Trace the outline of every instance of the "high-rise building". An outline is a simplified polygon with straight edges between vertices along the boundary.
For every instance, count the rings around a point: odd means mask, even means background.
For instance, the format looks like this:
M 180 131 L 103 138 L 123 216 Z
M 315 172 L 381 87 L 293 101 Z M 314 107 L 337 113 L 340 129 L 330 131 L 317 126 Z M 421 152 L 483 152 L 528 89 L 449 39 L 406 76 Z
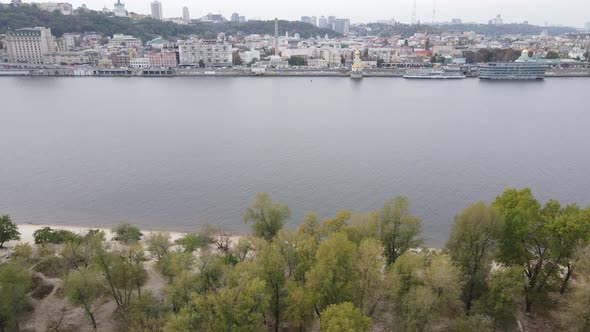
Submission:
M 462 20 L 459 18 L 453 18 L 451 21 L 452 24 L 462 24 Z
M 589 32 L 590 32 L 590 22 L 586 22 L 588 23 L 585 23 L 585 30 Z
M 318 27 L 321 28 L 328 28 L 328 21 L 326 17 L 325 16 L 321 16 L 318 21 Z
M 183 20 L 187 22 L 190 22 L 190 15 L 188 7 L 184 6 L 182 10 L 183 12 Z
M 339 33 L 344 34 L 348 34 L 350 31 L 350 19 L 342 18 L 343 19 L 338 18 L 340 19 L 336 19 L 334 23 L 334 30 Z
M 301 18 L 301 22 L 306 23 L 311 23 L 311 18 L 308 16 L 302 16 Z
M 316 16 L 311 16 L 310 21 L 311 24 L 315 26 L 318 26 L 318 20 Z
M 244 16 L 239 16 L 239 22 L 241 23 L 245 23 L 246 21 L 246 17 Z
M 113 12 L 115 16 L 120 17 L 127 17 L 127 9 L 126 11 L 125 6 L 120 0 L 116 0 L 118 1 L 114 4 L 114 8 Z
M 499 25 L 503 24 L 503 19 L 499 13 L 496 17 L 491 20 L 488 21 L 488 24 L 493 25 Z
M 151 3 L 151 14 L 152 18 L 159 20 L 163 20 L 163 14 L 162 7 L 162 3 L 156 0 Z
M 335 16 L 328 16 L 328 28 L 334 30 L 335 30 L 335 26 L 336 18 Z
M 20 62 L 36 64 L 44 64 L 44 55 L 55 51 L 55 43 L 50 29 L 39 27 L 37 28 L 25 28 L 7 32 L 5 42 L 8 60 L 10 62 Z
M 231 16 L 231 22 L 238 23 L 240 22 L 240 17 L 239 13 L 233 13 Z

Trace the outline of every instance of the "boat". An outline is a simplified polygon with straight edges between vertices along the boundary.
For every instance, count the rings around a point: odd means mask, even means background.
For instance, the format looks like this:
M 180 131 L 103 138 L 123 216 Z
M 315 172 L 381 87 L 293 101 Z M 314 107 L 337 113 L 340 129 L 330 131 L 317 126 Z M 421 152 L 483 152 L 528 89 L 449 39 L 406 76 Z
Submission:
M 543 64 L 537 63 L 535 59 L 528 56 L 528 50 L 523 50 L 521 56 L 515 62 L 495 62 L 482 65 L 479 69 L 479 79 L 496 80 L 540 80 L 544 79 L 547 67 Z
M 458 69 L 408 69 L 403 76 L 404 78 L 413 79 L 463 79 L 467 76 Z

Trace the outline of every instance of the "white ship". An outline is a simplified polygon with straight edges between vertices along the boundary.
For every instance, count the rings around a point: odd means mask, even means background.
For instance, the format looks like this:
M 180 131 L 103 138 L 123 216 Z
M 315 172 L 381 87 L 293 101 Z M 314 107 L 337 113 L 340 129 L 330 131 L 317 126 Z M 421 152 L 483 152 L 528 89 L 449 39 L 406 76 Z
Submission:
M 463 79 L 467 77 L 459 69 L 439 68 L 435 69 L 412 69 L 406 70 L 406 72 L 403 76 L 404 78 L 413 79 Z

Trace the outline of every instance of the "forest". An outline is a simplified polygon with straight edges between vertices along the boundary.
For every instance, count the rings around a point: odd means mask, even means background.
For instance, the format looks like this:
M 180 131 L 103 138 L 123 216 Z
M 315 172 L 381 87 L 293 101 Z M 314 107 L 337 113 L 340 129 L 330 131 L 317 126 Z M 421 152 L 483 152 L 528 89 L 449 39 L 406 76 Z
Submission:
M 201 22 L 194 20 L 189 25 L 182 25 L 171 22 L 157 20 L 149 18 L 134 20 L 123 17 L 115 17 L 110 14 L 94 11 L 85 11 L 77 10 L 75 15 L 63 15 L 57 11 L 53 12 L 43 11 L 32 5 L 10 6 L 2 7 L 0 4 L 0 34 L 5 33 L 10 29 L 16 29 L 30 27 L 46 27 L 51 29 L 54 36 L 60 37 L 65 33 L 76 33 L 97 32 L 105 36 L 111 36 L 115 34 L 129 34 L 140 38 L 145 42 L 160 37 L 173 39 L 185 39 L 192 35 L 196 35 L 205 38 L 215 38 L 218 33 L 223 32 L 230 36 L 254 34 L 274 34 L 274 21 L 250 21 L 243 23 L 226 22 L 218 23 Z M 300 22 L 279 20 L 279 32 L 282 36 L 288 31 L 291 35 L 298 33 L 305 38 L 319 36 L 323 37 L 327 34 L 331 37 L 338 36 L 336 32 L 326 29 L 320 29 L 310 24 Z
M 251 234 L 230 237 L 221 227 L 210 226 L 174 237 L 167 232 L 142 232 L 135 226 L 123 224 L 107 231 L 95 230 L 79 233 L 45 226 L 34 231 L 34 243 L 22 243 L 18 225 L 6 214 L 0 219 L 0 331 L 36 330 L 41 331 L 430 331 L 590 331 L 590 209 L 573 204 L 562 205 L 556 199 L 541 203 L 529 188 L 517 189 L 511 188 L 498 195 L 491 203 L 475 202 L 456 215 L 444 248 L 424 248 L 421 236 L 422 220 L 412 212 L 408 198 L 399 196 L 385 202 L 380 210 L 363 213 L 341 210 L 332 217 L 321 220 L 311 211 L 294 230 L 283 226 L 292 215 L 288 206 L 274 201 L 268 193 L 258 193 L 241 217 L 251 228 Z

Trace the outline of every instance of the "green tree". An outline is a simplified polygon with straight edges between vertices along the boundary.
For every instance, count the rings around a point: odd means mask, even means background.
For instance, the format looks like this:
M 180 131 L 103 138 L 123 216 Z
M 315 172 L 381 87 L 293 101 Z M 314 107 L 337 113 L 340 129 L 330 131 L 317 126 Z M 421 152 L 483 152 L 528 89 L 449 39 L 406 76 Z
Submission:
M 5 263 L 0 266 L 0 331 L 19 331 L 19 321 L 22 315 L 25 311 L 27 307 L 26 294 L 31 288 L 32 282 L 31 274 L 28 269 L 16 263 Z
M 497 211 L 480 201 L 464 209 L 462 213 L 456 217 L 451 232 L 447 245 L 451 257 L 454 263 L 459 269 L 465 282 L 462 296 L 465 306 L 467 314 L 469 314 L 474 300 L 480 296 L 484 290 L 487 279 L 491 269 L 493 257 L 495 250 L 495 240 L 498 234 L 501 221 L 501 217 Z
M 488 317 L 492 317 L 495 325 L 500 330 L 507 331 L 513 329 L 516 323 L 517 304 L 522 295 L 525 284 L 525 279 L 522 268 L 518 266 L 514 266 L 500 269 L 490 274 L 485 293 L 477 300 L 473 310 Z
M 337 304 L 333 304 L 327 307 L 321 314 L 320 329 L 323 332 L 365 332 L 369 331 L 371 322 L 370 318 L 363 316 L 360 310 L 351 303 L 348 302 Z
M 372 317 L 378 304 L 380 303 L 386 293 L 384 275 L 383 271 L 386 265 L 386 260 L 383 254 L 383 248 L 378 240 L 370 238 L 362 240 L 358 248 L 358 257 L 355 268 L 354 274 L 358 276 L 355 282 L 355 301 L 362 314 L 366 316 Z
M 285 316 L 291 328 L 296 328 L 300 331 L 305 331 L 314 318 L 314 297 L 305 285 L 299 285 L 298 281 L 291 280 L 287 280 L 287 295 L 286 299 Z
M 127 244 L 139 241 L 143 235 L 140 230 L 136 227 L 129 224 L 121 224 L 112 229 L 112 231 L 115 235 L 113 239 L 121 242 Z
M 151 253 L 152 256 L 158 258 L 156 259 L 160 259 L 164 256 L 167 255 L 169 251 L 172 244 L 170 240 L 170 234 L 166 232 L 158 232 L 149 234 L 145 241 L 147 246 L 147 250 Z
M 292 66 L 305 66 L 307 65 L 307 61 L 305 57 L 299 56 L 291 56 L 288 60 L 289 65 Z
M 105 240 L 105 233 L 101 231 L 99 232 L 93 232 L 89 233 L 85 236 L 73 241 L 72 240 L 65 242 L 61 249 L 60 254 L 68 263 L 70 269 L 80 269 L 89 267 L 96 252 L 101 248 L 103 243 Z
M 307 280 L 311 291 L 315 298 L 315 308 L 318 315 L 329 305 L 352 300 L 354 289 L 354 282 L 357 277 L 353 272 L 357 257 L 355 244 L 348 240 L 345 234 L 341 233 L 336 233 L 331 235 L 324 241 L 320 245 L 317 252 L 315 263 L 307 276 Z
M 386 202 L 381 209 L 380 218 L 380 232 L 381 240 L 385 249 L 385 253 L 388 265 L 394 263 L 396 259 L 409 249 L 417 247 L 421 245 L 423 241 L 417 238 L 421 230 L 421 219 L 417 217 L 410 215 L 409 210 L 409 202 L 407 197 L 399 196 Z
M 189 233 L 184 235 L 175 242 L 183 247 L 185 252 L 189 252 L 192 253 L 198 250 L 206 250 L 210 245 L 214 243 L 214 240 L 210 234 L 205 232 L 203 233 Z
M 103 282 L 97 273 L 88 269 L 84 269 L 71 272 L 67 277 L 65 285 L 65 293 L 72 304 L 78 306 L 82 307 L 90 320 L 93 328 L 96 332 L 98 325 L 95 315 L 95 305 L 97 301 L 103 293 Z
M 270 309 L 274 322 L 273 324 L 275 332 L 279 331 L 287 289 L 286 288 L 286 283 L 287 279 L 285 275 L 286 267 L 285 261 L 280 253 L 279 247 L 276 243 L 264 245 L 262 249 L 258 252 L 257 263 L 260 269 L 260 278 L 265 281 L 267 294 L 269 294 L 270 302 Z
M 558 52 L 553 51 L 549 51 L 546 55 L 545 58 L 548 59 L 559 59 L 560 57 Z
M 270 242 L 283 226 L 284 221 L 290 217 L 291 213 L 287 206 L 272 201 L 270 195 L 267 193 L 258 193 L 255 199 L 243 215 L 243 218 L 246 223 L 251 223 L 255 236 L 260 237 Z
M 0 249 L 3 249 L 3 244 L 7 241 L 16 240 L 14 241 L 20 240 L 20 233 L 15 223 L 13 223 L 9 215 L 2 215 L 0 218 Z

